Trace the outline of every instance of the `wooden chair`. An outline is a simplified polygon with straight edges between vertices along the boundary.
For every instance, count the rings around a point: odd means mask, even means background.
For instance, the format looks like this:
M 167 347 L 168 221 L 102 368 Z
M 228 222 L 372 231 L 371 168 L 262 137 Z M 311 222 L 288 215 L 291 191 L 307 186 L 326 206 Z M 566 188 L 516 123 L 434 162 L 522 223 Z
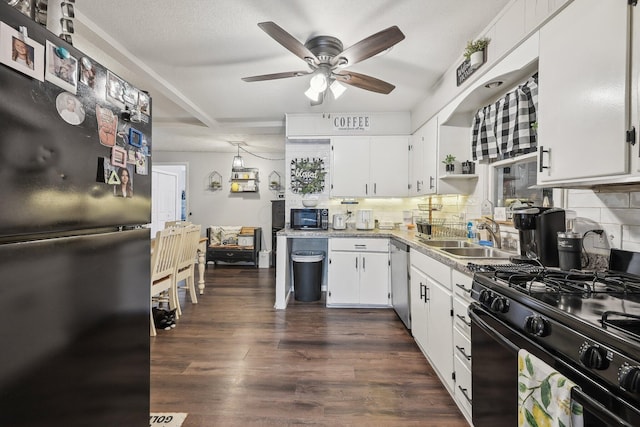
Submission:
M 167 228 L 179 226 L 181 226 L 182 227 L 193 224 L 189 221 L 177 220 L 173 221 L 166 221 L 165 224 L 165 228 Z
M 201 230 L 201 225 L 192 225 L 183 226 L 183 235 L 180 247 L 177 256 L 175 279 L 176 285 L 176 292 L 180 289 L 189 290 L 191 302 L 197 304 L 197 295 L 195 287 L 195 264 L 197 256 Z M 179 301 L 177 298 L 177 310 L 178 318 L 182 313 Z M 185 286 L 177 286 L 181 281 L 185 281 Z
M 151 336 L 156 336 L 156 331 L 151 307 L 154 297 L 163 293 L 168 294 L 169 307 L 171 310 L 175 308 L 177 313 L 177 295 L 175 278 L 176 270 L 177 253 L 180 248 L 183 232 L 183 228 L 179 227 L 170 227 L 157 232 L 154 244 L 153 252 L 151 258 L 151 273 L 150 330 Z

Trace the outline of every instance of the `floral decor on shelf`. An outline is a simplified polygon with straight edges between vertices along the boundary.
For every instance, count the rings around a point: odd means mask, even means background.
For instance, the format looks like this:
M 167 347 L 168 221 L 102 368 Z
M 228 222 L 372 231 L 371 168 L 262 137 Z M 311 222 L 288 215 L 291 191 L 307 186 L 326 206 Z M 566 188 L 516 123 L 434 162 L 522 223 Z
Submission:
M 291 162 L 290 172 L 291 174 L 291 192 L 304 195 L 322 193 L 325 188 L 325 179 L 327 172 L 325 171 L 324 160 L 320 158 L 294 158 Z

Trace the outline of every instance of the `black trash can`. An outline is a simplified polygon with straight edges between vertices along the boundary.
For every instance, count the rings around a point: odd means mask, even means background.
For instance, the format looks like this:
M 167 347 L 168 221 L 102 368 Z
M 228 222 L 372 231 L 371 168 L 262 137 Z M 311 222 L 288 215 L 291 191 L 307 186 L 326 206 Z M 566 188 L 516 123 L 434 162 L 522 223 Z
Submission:
M 321 296 L 321 290 L 323 271 L 323 266 L 324 252 L 320 251 L 294 251 L 291 256 L 293 263 L 294 292 L 295 300 L 307 302 L 320 300 Z

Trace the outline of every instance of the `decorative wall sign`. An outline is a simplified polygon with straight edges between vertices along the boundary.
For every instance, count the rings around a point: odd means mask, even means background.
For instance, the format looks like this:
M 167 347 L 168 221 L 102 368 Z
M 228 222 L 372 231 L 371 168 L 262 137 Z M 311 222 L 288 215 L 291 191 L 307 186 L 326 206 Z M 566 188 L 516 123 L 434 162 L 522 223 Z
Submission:
M 350 131 L 357 130 L 362 131 L 366 131 L 370 130 L 370 122 L 371 124 L 370 116 L 366 115 L 334 115 L 333 120 L 333 130 Z
M 291 192 L 301 194 L 322 193 L 325 188 L 325 181 L 326 173 L 323 159 L 319 158 L 294 158 L 291 162 Z
M 479 68 L 486 62 L 486 56 L 483 51 L 475 53 L 481 53 L 482 58 L 480 63 L 476 62 L 472 63 L 471 59 L 467 59 L 456 69 L 456 76 L 457 86 L 459 86 L 465 81 Z
M 49 81 L 62 88 L 76 95 L 77 88 L 78 60 L 69 54 L 67 50 L 57 46 L 47 40 L 46 43 L 46 61 L 47 63 L 45 75 L 45 80 Z
M 22 34 L 3 22 L 0 22 L 0 61 L 10 67 L 40 81 L 44 81 L 44 49 L 43 45 L 38 43 Z

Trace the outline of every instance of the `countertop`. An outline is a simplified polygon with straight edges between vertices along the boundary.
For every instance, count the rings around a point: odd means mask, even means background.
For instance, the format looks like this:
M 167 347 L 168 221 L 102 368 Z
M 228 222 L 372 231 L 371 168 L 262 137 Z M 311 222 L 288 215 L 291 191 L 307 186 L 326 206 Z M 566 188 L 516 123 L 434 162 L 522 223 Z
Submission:
M 402 230 L 395 229 L 389 230 L 358 230 L 354 229 L 338 230 L 334 230 L 330 228 L 327 230 L 295 230 L 289 228 L 277 231 L 277 236 L 281 236 L 290 238 L 390 238 L 406 244 L 411 248 L 457 270 L 466 274 L 472 274 L 467 265 L 471 262 L 477 264 L 504 264 L 510 261 L 503 259 L 491 259 L 485 258 L 463 259 L 458 259 L 447 255 L 442 252 L 428 246 L 419 239 L 416 235 L 416 231 Z

